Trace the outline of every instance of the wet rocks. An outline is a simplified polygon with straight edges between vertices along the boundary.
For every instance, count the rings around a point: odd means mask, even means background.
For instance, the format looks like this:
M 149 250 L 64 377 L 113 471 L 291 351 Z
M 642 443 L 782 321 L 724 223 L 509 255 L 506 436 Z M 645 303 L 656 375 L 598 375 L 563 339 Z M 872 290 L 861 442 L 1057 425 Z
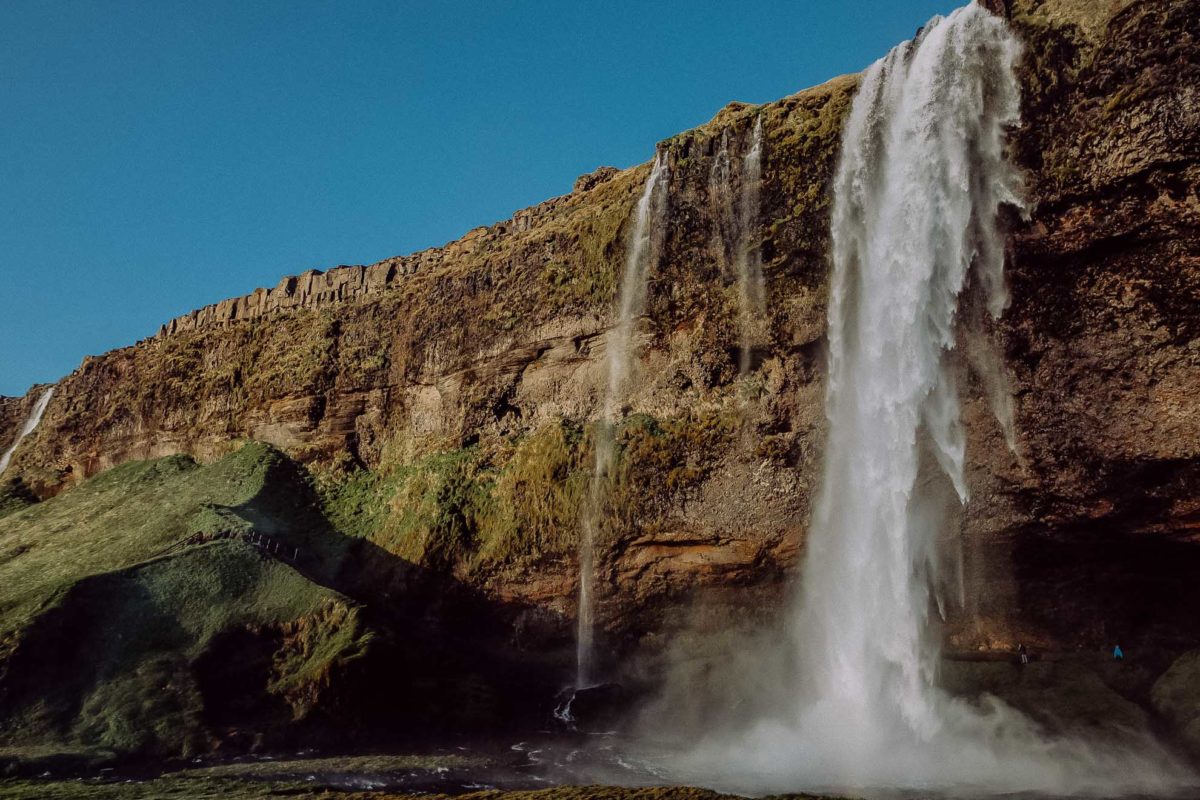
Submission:
M 1180 733 L 1185 743 L 1196 755 L 1200 756 L 1200 651 L 1192 651 L 1180 657 L 1153 686 L 1152 700 L 1155 710 L 1172 724 Z

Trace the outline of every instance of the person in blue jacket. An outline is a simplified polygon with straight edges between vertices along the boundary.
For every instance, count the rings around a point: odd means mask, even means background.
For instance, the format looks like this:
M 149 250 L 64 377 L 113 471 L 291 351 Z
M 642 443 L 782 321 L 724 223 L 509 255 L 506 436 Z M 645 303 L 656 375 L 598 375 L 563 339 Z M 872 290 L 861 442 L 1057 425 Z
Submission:
M 1118 643 L 1114 648 L 1113 652 L 1113 656 L 1114 660 L 1118 661 L 1122 661 L 1124 658 L 1124 654 L 1121 647 Z

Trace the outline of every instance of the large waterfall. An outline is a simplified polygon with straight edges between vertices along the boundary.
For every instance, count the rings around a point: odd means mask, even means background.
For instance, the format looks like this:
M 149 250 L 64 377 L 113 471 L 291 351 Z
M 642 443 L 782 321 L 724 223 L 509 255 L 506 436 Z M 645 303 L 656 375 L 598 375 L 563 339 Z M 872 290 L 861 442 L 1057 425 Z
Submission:
M 857 719 L 873 734 L 898 725 L 918 736 L 936 733 L 941 721 L 933 679 L 939 650 L 926 625 L 939 579 L 934 548 L 941 517 L 928 489 L 917 491 L 918 475 L 947 480 L 962 503 L 969 499 L 963 467 L 965 446 L 953 373 L 946 368 L 947 353 L 954 348 L 957 303 L 969 280 L 979 281 L 995 314 L 1004 310 L 1003 257 L 995 222 L 1001 203 L 1016 203 L 1018 179 L 1002 153 L 1005 129 L 1019 121 L 1019 88 L 1013 72 L 1020 48 L 1002 21 L 974 5 L 945 20 L 933 20 L 916 40 L 898 47 L 866 73 L 846 127 L 832 213 L 833 269 L 828 325 L 829 355 L 826 401 L 829 430 L 822 485 L 813 516 L 797 634 L 815 692 L 844 719 Z
M 939 645 L 934 624 L 941 602 L 936 546 L 945 511 L 969 500 L 964 467 L 965 440 L 951 359 L 955 350 L 960 298 L 972 291 L 995 316 L 1007 306 L 998 215 L 1003 204 L 1019 205 L 1019 176 L 1005 159 L 1005 132 L 1019 122 L 1018 43 L 1004 21 L 974 4 L 929 24 L 865 73 L 845 128 L 832 212 L 833 270 L 828 322 L 827 439 L 823 478 L 809 531 L 802 587 L 783 635 L 774 637 L 752 657 L 734 653 L 723 725 L 706 725 L 709 735 L 686 760 L 680 778 L 754 792 L 886 787 L 1064 791 L 1117 785 L 1154 786 L 1155 774 L 1140 760 L 1064 739 L 1048 740 L 1026 718 L 997 702 L 974 706 L 938 688 Z
M 582 512 L 579 558 L 579 596 L 577 634 L 577 688 L 587 687 L 595 683 L 594 646 L 594 549 L 603 509 L 606 484 L 615 458 L 614 426 L 618 419 L 621 403 L 627 391 L 634 350 L 633 343 L 636 321 L 644 313 L 648 277 L 657 257 L 655 236 L 662 228 L 666 214 L 668 173 L 665 154 L 659 152 L 656 157 L 635 211 L 633 230 L 627 245 L 626 258 L 619 290 L 616 324 L 608 336 L 606 346 L 606 380 L 599 421 L 595 433 L 595 463 L 588 499 Z
M 6 471 L 15 452 L 22 440 L 36 429 L 40 422 L 54 390 L 53 385 L 45 390 L 35 403 L 29 415 L 21 427 L 17 437 L 7 450 L 0 457 L 0 475 Z

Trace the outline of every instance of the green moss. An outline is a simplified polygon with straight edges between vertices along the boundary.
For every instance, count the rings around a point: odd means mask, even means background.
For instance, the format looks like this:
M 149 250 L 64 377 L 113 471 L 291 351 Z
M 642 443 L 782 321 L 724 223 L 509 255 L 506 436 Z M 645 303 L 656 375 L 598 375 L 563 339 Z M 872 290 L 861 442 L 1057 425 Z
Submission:
M 679 417 L 658 419 L 643 415 L 632 416 L 621 426 L 617 435 L 620 451 L 615 493 L 624 499 L 621 504 L 625 508 L 639 493 L 666 499 L 699 483 L 719 459 L 719 454 L 729 445 L 740 425 L 740 418 L 734 413 L 716 409 L 697 409 Z
M 517 567 L 545 559 L 570 557 L 577 547 L 581 509 L 587 501 L 592 479 L 596 428 L 586 429 L 562 419 L 542 426 L 491 453 L 478 446 L 440 452 L 377 472 L 359 471 L 323 486 L 327 514 L 346 534 L 367 538 L 397 556 L 424 567 L 467 574 Z M 735 411 L 696 410 L 680 417 L 659 419 L 644 415 L 633 415 L 616 429 L 616 467 L 603 491 L 605 528 L 612 535 L 634 527 L 659 504 L 672 503 L 703 481 L 735 436 L 741 422 Z
M 270 325 L 256 325 L 259 334 L 273 333 L 277 335 L 254 337 L 261 349 L 275 347 L 272 358 L 258 357 L 253 359 L 256 369 L 245 373 L 246 390 L 253 396 L 263 396 L 274 392 L 278 386 L 286 386 L 293 392 L 315 393 L 331 385 L 335 374 L 335 357 L 339 327 L 331 309 L 318 312 L 308 312 L 313 318 L 313 324 L 279 326 L 274 319 Z M 277 334 L 281 326 L 288 337 L 282 341 Z M 252 350 L 253 355 L 263 354 L 263 349 Z
M 489 485 L 487 468 L 480 463 L 478 448 L 472 447 L 429 456 L 410 466 L 399 469 L 396 476 L 397 489 L 391 500 L 391 514 L 380 535 L 389 550 L 412 562 L 438 569 L 446 569 L 464 557 L 472 547 L 479 518 L 486 513 Z
M 323 471 L 317 471 L 317 487 L 320 493 L 323 513 L 338 531 L 355 538 L 366 538 L 381 527 L 387 516 L 391 499 L 397 487 L 396 482 L 384 480 L 379 472 L 360 468 L 339 475 Z
M 546 296 L 548 302 L 559 308 L 590 307 L 601 304 L 615 292 L 615 271 L 612 267 L 614 261 L 613 253 L 619 246 L 620 221 L 610 227 L 605 226 L 603 219 L 595 219 L 586 224 L 580 232 L 582 263 L 574 269 L 564 261 L 550 261 L 543 267 L 541 279 L 547 289 Z
M 315 684 L 332 663 L 355 658 L 369 641 L 357 622 L 357 608 L 337 594 L 312 583 L 290 567 L 263 555 L 242 542 L 220 541 L 123 570 L 82 579 L 57 594 L 29 624 L 8 666 L 10 695 L 26 701 L 4 723 L 9 736 L 24 739 L 53 736 L 81 744 L 123 752 L 178 754 L 207 748 L 203 688 L 197 680 L 197 661 L 232 632 L 298 628 L 304 640 L 282 647 L 262 692 L 286 696 L 302 684 Z
M 71 491 L 8 515 L 0 535 L 0 609 L 0 692 L 6 699 L 2 731 L 10 740 L 78 743 L 125 752 L 179 753 L 207 747 L 204 698 L 197 665 L 229 635 L 244 635 L 275 652 L 269 677 L 255 690 L 264 696 L 277 695 L 298 719 L 308 712 L 331 665 L 359 658 L 371 639 L 351 601 L 241 541 L 227 540 L 181 548 L 180 543 L 197 532 L 258 531 L 299 549 L 309 575 L 324 581 L 337 572 L 344 549 L 314 506 L 303 476 L 281 453 L 261 444 L 251 444 L 205 468 L 182 456 L 126 464 L 97 476 Z
M 560 556 L 573 550 L 577 539 L 578 514 L 589 482 L 590 451 L 581 429 L 565 421 L 544 426 L 516 444 L 507 460 L 490 482 L 490 497 L 479 517 L 480 527 L 474 565 L 481 567 Z
M 519 560 L 535 560 L 568 552 L 575 546 L 578 509 L 588 480 L 589 447 L 580 428 L 566 422 L 549 424 L 503 448 L 501 452 L 486 453 L 478 446 L 434 453 L 375 471 L 357 470 L 339 477 L 328 475 L 318 481 L 327 518 L 344 534 L 368 539 L 410 562 L 436 568 L 484 569 Z
M 858 81 L 853 77 L 839 79 L 769 107 L 764 116 L 764 127 L 771 145 L 766 151 L 764 198 L 771 207 L 769 236 L 782 246 L 777 248 L 782 256 L 793 257 L 802 254 L 823 256 L 827 249 L 828 226 L 826 220 L 831 200 L 829 184 L 836 166 L 844 120 L 849 113 Z

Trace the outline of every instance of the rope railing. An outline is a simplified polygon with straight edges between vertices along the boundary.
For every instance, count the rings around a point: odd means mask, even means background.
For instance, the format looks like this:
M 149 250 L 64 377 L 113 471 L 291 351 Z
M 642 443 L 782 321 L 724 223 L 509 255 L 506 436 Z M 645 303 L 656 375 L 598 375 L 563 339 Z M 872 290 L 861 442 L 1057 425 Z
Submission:
M 265 554 L 273 556 L 283 561 L 295 564 L 300 561 L 301 549 L 297 546 L 288 544 L 258 531 L 221 530 L 210 532 L 198 532 L 175 543 L 155 554 L 154 558 L 189 547 L 222 540 L 240 540 L 256 548 Z

